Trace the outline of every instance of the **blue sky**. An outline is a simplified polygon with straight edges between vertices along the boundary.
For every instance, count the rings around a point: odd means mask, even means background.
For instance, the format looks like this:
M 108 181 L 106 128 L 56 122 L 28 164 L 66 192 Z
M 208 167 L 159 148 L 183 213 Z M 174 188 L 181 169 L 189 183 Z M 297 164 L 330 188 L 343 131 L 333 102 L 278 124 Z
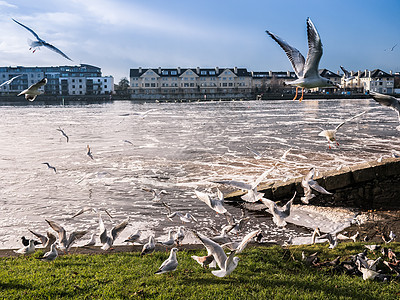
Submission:
M 101 67 L 104 75 L 113 75 L 117 83 L 122 77 L 128 77 L 130 68 L 145 67 L 245 67 L 253 71 L 270 70 L 292 70 L 286 55 L 264 31 L 268 29 L 299 49 L 305 57 L 307 52 L 306 19 L 310 17 L 319 31 L 324 49 L 320 67 L 336 72 L 341 64 L 350 70 L 359 70 L 380 68 L 386 71 L 400 71 L 400 0 L 375 1 L 365 0 L 329 1 L 319 0 L 301 1 L 289 0 L 281 1 L 259 0 L 204 1 L 152 0 L 146 1 L 110 0 L 77 0 L 59 1 L 55 0 L 17 1 L 0 1 L 0 66 L 48 66 L 90 64 Z M 45 48 L 31 54 L 26 40 L 33 37 L 30 33 L 12 21 L 12 17 L 36 31 L 42 39 L 56 46 L 72 58 L 73 63 Z M 393 51 L 384 51 L 398 43 Z

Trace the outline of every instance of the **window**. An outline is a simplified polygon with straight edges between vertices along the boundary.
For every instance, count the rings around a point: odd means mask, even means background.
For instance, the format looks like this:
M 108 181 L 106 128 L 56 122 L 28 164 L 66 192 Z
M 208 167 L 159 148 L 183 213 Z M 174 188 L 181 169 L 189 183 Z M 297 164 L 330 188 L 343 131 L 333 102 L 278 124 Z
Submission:
M 72 79 L 73 84 L 75 81 L 75 79 Z
M 82 88 L 82 85 L 79 85 L 79 88 Z
M 171 71 L 170 74 L 173 75 L 177 75 L 177 71 Z
M 209 71 L 209 75 L 215 75 L 216 74 L 215 71 Z
M 82 79 L 79 79 L 79 82 L 82 82 Z
M 72 88 L 75 88 L 75 85 L 72 85 Z
M 207 71 L 203 70 L 199 73 L 202 75 L 207 75 Z
M 107 89 L 107 85 L 105 85 L 104 88 Z

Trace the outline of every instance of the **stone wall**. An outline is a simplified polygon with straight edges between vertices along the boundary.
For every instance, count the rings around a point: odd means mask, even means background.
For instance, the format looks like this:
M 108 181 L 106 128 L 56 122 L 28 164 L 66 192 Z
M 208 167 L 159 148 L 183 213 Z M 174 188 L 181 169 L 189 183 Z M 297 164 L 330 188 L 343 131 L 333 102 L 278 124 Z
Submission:
M 353 207 L 363 209 L 396 209 L 400 208 L 400 159 L 392 158 L 384 159 L 380 162 L 374 161 L 343 168 L 339 170 L 329 171 L 319 174 L 319 176 L 314 178 L 318 183 L 334 194 L 332 195 L 322 195 L 317 192 L 312 192 L 318 196 L 310 200 L 310 204 L 325 206 L 330 206 Z M 265 193 L 265 197 L 275 201 L 283 200 L 285 202 L 292 197 L 295 190 L 297 191 L 297 196 L 295 202 L 300 202 L 300 198 L 304 193 L 301 183 L 302 177 L 283 182 L 278 181 L 267 184 L 261 184 L 258 189 L 261 192 Z M 243 194 L 243 191 L 237 191 L 225 196 L 227 200 L 235 201 L 240 200 L 239 196 Z

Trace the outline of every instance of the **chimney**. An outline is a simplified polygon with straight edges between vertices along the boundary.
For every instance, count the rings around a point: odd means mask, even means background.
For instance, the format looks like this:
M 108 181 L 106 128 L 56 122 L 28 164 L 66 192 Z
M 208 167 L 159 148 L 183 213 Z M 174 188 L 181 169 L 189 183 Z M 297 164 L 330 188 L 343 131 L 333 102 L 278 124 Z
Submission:
M 158 67 L 158 74 L 161 75 L 161 67 Z
M 272 71 L 270 69 L 269 73 L 269 77 L 272 77 L 273 75 Z
M 337 74 L 338 75 L 340 75 L 340 71 L 338 69 Z
M 237 67 L 235 65 L 234 69 L 234 73 L 237 74 Z
M 364 74 L 365 77 L 369 76 L 368 75 L 368 69 L 365 69 Z
M 287 77 L 291 77 L 290 71 L 287 71 Z
M 181 72 L 181 68 L 179 67 L 178 66 L 177 71 L 177 72 L 179 76 Z
M 219 67 L 215 67 L 215 70 L 218 76 L 219 71 Z
M 139 74 L 142 73 L 142 67 L 139 67 Z
M 371 71 L 368 72 L 368 76 L 370 79 L 371 75 Z
M 254 71 L 251 71 L 251 76 L 254 77 Z
M 199 76 L 200 73 L 200 68 L 198 67 L 196 67 L 196 71 Z
M 358 75 L 356 76 L 360 77 L 361 76 L 361 72 L 362 71 L 358 70 Z
M 354 76 L 354 72 L 352 71 L 350 71 L 350 76 Z
M 393 75 L 393 73 L 391 69 L 389 73 L 391 74 L 389 75 Z

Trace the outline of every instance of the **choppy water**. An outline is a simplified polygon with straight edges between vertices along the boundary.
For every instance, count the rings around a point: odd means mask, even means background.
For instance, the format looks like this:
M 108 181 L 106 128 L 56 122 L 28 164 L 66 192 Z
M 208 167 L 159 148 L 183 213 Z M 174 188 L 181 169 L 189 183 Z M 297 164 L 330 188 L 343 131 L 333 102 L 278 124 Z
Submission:
M 84 206 L 109 208 L 114 217 L 112 221 L 104 217 L 107 228 L 129 216 L 130 224 L 118 240 L 118 244 L 135 229 L 142 229 L 144 237 L 155 231 L 157 237 L 165 236 L 168 230 L 181 225 L 180 221 L 171 222 L 166 217 L 163 207 L 152 202 L 152 195 L 141 188 L 164 189 L 170 193 L 162 198 L 175 210 L 193 213 L 201 222 L 188 227 L 201 228 L 211 225 L 218 227 L 225 222 L 224 217 L 218 216 L 194 196 L 194 188 L 201 191 L 216 186 L 210 181 L 225 179 L 252 180 L 273 164 L 289 148 L 293 149 L 283 164 L 271 174 L 270 179 L 297 177 L 314 165 L 319 171 L 379 158 L 383 155 L 390 155 L 391 150 L 400 150 L 399 132 L 396 113 L 370 100 L 306 100 L 301 103 L 292 101 L 208 102 L 196 103 L 145 103 L 119 102 L 91 105 L 52 106 L 34 105 L 0 107 L 0 248 L 19 247 L 19 236 L 29 235 L 28 228 L 44 233 L 48 228 L 45 218 L 57 221 L 65 226 L 67 230 L 78 228 L 98 232 L 98 217 L 91 212 L 70 220 L 73 214 Z M 337 135 L 340 145 L 329 150 L 326 139 L 317 136 L 321 128 L 333 128 L 341 121 L 367 109 L 371 109 L 366 115 L 341 127 Z M 268 215 L 251 218 L 249 229 L 263 223 L 263 228 L 270 233 L 267 239 L 273 240 L 300 230 L 290 226 L 285 230 L 276 230 Z M 263 158 L 256 160 L 245 146 L 263 153 Z M 60 125 L 69 136 L 69 144 L 57 129 Z M 42 162 L 48 162 L 57 168 L 57 175 L 45 166 Z M 229 205 L 228 211 L 240 217 L 240 210 Z M 146 111 L 156 109 L 143 118 L 133 113 Z M 91 147 L 94 161 L 86 155 L 86 145 Z

